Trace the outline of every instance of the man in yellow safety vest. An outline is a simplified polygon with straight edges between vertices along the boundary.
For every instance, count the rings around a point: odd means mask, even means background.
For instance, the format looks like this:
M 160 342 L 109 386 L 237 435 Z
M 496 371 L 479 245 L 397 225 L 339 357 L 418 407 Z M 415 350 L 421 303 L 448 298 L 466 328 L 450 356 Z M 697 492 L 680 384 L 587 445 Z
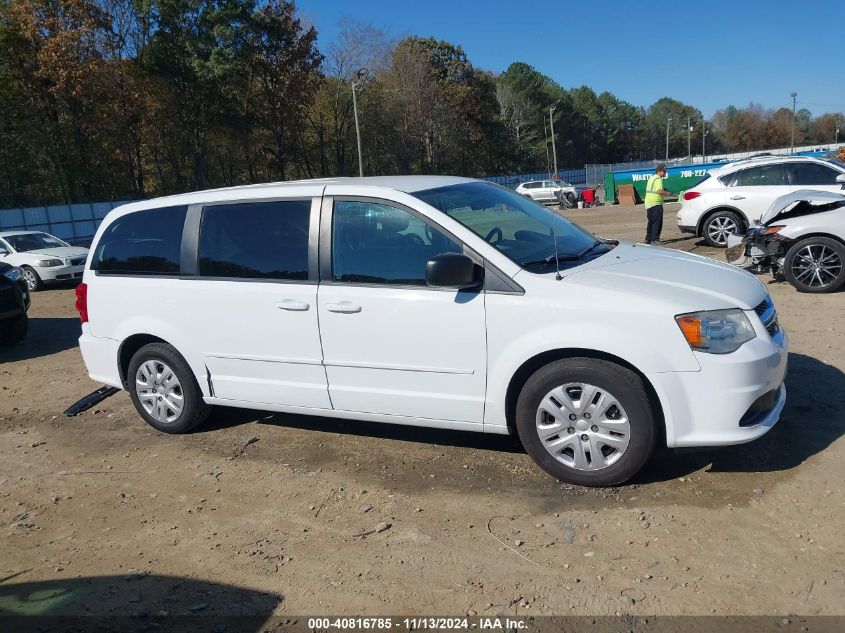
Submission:
M 648 179 L 646 187 L 646 193 L 644 201 L 647 215 L 647 226 L 645 240 L 645 244 L 651 244 L 660 245 L 660 235 L 662 230 L 663 218 L 663 207 L 664 197 L 671 194 L 664 187 L 664 180 L 667 174 L 667 169 L 665 164 L 660 164 L 656 166 L 655 174 Z

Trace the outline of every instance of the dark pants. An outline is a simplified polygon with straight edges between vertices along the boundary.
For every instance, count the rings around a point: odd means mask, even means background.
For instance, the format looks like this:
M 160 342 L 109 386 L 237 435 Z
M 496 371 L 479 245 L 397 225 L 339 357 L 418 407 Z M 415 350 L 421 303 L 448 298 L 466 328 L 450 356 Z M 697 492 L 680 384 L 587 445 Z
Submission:
M 645 243 L 651 243 L 660 239 L 663 223 L 663 205 L 655 205 L 647 209 L 647 220 L 648 220 L 645 239 Z

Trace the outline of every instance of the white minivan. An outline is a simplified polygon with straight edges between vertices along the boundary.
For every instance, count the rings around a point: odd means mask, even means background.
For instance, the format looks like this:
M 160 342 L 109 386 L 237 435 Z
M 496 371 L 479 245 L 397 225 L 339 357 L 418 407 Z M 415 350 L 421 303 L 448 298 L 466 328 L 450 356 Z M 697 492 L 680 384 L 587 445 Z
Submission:
M 774 426 L 784 406 L 787 341 L 765 288 L 753 275 L 703 257 L 660 248 L 601 239 L 527 198 L 494 184 L 456 177 L 409 176 L 302 181 L 206 191 L 128 204 L 111 211 L 97 232 L 76 299 L 83 326 L 80 345 L 91 379 L 128 391 L 140 415 L 160 432 L 185 433 L 201 423 L 214 405 L 503 434 L 515 433 L 536 463 L 559 480 L 586 485 L 610 485 L 630 479 L 645 464 L 658 442 L 670 447 L 717 446 L 753 441 Z

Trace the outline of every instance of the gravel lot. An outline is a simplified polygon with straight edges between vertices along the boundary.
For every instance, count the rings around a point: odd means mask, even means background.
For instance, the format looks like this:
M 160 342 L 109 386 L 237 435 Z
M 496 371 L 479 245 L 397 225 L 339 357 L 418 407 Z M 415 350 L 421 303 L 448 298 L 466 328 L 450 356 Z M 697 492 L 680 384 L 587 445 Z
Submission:
M 31 613 L 212 614 L 569 614 L 845 614 L 845 540 L 841 537 L 845 509 L 845 339 L 842 324 L 845 295 L 802 296 L 786 283 L 769 283 L 783 325 L 791 336 L 787 407 L 780 423 L 763 439 L 745 446 L 683 454 L 662 451 L 632 485 L 596 491 L 560 484 L 540 472 L 511 438 L 235 410 L 218 410 L 208 424 L 189 436 L 165 436 L 142 423 L 124 392 L 73 419 L 60 415 L 66 407 L 98 386 L 88 379 L 76 344 L 79 328 L 70 288 L 51 289 L 34 295 L 30 336 L 23 345 L 0 352 L 0 611 L 38 587 L 62 587 L 45 599 L 16 608 Z M 604 237 L 642 239 L 646 218 L 643 209 L 610 207 L 566 212 L 578 222 Z M 664 233 L 666 246 L 722 257 L 675 231 L 675 205 L 668 205 Z

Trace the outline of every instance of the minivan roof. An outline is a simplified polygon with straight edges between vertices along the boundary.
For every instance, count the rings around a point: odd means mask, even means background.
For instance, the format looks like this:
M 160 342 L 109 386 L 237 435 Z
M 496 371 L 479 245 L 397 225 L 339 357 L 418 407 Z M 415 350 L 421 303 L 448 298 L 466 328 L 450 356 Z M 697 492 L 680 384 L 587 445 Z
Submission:
M 161 197 L 127 204 L 121 208 L 136 210 L 163 205 L 187 205 L 217 200 L 245 198 L 283 196 L 300 194 L 307 195 L 317 195 L 312 191 L 332 185 L 347 185 L 365 187 L 380 187 L 408 193 L 452 185 L 478 181 L 474 179 L 454 176 L 430 176 L 426 175 L 412 176 L 345 177 L 299 180 L 256 184 L 204 190 Z

